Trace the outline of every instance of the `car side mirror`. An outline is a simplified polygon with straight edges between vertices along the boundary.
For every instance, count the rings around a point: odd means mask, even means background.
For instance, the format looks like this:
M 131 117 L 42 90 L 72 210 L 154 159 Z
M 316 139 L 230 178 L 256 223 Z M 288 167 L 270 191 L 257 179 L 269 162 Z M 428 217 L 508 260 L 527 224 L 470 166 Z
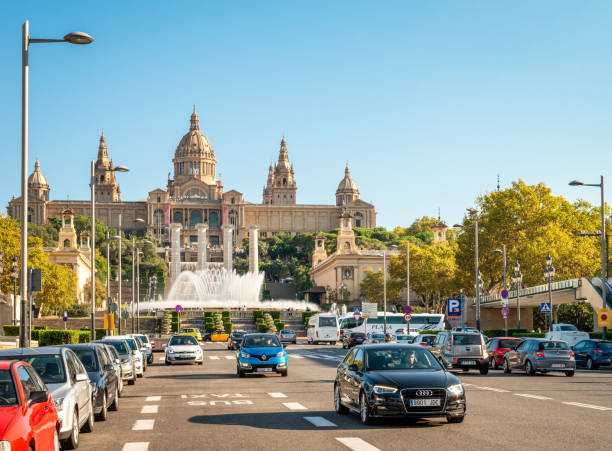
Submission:
M 120 364 L 121 362 L 122 361 L 118 358 L 116 358 L 115 361 L 115 363 Z
M 348 370 L 351 371 L 355 372 L 359 370 L 359 368 L 357 364 L 351 364 L 348 366 Z
M 78 373 L 76 376 L 76 382 L 87 381 L 89 381 L 89 377 L 88 377 L 87 373 Z
M 105 365 L 103 369 L 106 371 L 112 371 L 114 368 L 112 364 L 108 364 L 106 365 Z
M 168 348 L 166 347 L 169 345 L 165 344 L 162 344 L 162 349 Z
M 32 391 L 30 394 L 30 399 L 29 401 L 33 404 L 41 403 L 49 401 L 48 400 L 48 395 L 47 391 Z

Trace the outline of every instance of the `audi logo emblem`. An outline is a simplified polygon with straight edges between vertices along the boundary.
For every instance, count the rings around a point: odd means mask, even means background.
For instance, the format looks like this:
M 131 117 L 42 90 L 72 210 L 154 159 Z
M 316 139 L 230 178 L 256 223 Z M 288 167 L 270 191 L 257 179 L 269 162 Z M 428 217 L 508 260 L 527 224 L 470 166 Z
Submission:
M 266 355 L 262 355 L 261 358 L 261 360 L 266 360 L 267 358 L 267 356 Z
M 421 397 L 432 396 L 433 392 L 430 390 L 417 390 L 416 393 L 416 395 Z

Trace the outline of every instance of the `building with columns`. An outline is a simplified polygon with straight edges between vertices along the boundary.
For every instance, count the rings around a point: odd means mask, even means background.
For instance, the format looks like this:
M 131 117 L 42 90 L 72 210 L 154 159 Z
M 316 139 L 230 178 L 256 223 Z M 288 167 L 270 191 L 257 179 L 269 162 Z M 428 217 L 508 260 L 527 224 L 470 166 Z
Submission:
M 248 236 L 250 225 L 258 225 L 259 237 L 267 237 L 280 233 L 305 233 L 330 230 L 339 227 L 339 214 L 344 210 L 354 218 L 356 226 L 368 229 L 376 227 L 375 206 L 360 199 L 356 182 L 351 178 L 348 165 L 335 193 L 335 203 L 310 205 L 297 203 L 297 186 L 294 168 L 290 161 L 287 140 L 282 137 L 277 163 L 270 165 L 261 203 L 247 201 L 241 192 L 235 189 L 224 190 L 221 175 L 217 170 L 217 156 L 207 137 L 200 130 L 199 118 L 194 107 L 187 132 L 179 141 L 172 160 L 173 174 L 169 173 L 166 186 L 151 189 L 143 201 L 122 201 L 120 187 L 115 177 L 114 167 L 104 133 L 100 136 L 95 172 L 96 217 L 109 226 L 117 228 L 122 216 L 122 230 L 141 234 L 150 232 L 164 244 L 170 244 L 170 224 L 180 224 L 181 248 L 195 249 L 198 241 L 198 226 L 205 225 L 208 245 L 212 250 L 208 257 L 213 256 L 223 243 L 222 225 L 232 226 L 233 247 L 239 247 L 244 237 Z M 52 217 L 58 217 L 64 209 L 69 208 L 77 215 L 90 216 L 91 207 L 90 200 L 49 200 L 50 188 L 37 160 L 34 171 L 29 180 L 29 218 L 33 223 L 44 224 Z M 20 218 L 21 198 L 13 197 L 7 208 L 8 215 L 16 219 Z

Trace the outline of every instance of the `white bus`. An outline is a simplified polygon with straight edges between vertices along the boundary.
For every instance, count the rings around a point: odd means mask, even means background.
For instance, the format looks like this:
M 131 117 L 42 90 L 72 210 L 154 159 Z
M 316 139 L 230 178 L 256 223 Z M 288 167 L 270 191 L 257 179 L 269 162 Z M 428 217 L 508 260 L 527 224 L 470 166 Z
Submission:
M 362 332 L 367 334 L 373 332 L 380 333 L 384 333 L 384 312 L 378 312 L 378 317 L 365 320 L 362 316 L 357 324 L 352 314 L 344 314 L 340 319 L 340 328 L 344 333 L 357 332 Z M 418 335 L 421 330 L 445 330 L 444 314 L 424 313 L 413 314 L 410 323 L 410 335 Z M 408 325 L 404 320 L 404 314 L 387 312 L 387 332 L 393 334 L 402 333 L 402 331 L 408 332 Z
M 340 337 L 338 318 L 336 314 L 328 313 L 319 313 L 309 318 L 307 334 L 307 339 L 309 344 L 318 344 L 321 342 L 328 342 L 334 346 Z

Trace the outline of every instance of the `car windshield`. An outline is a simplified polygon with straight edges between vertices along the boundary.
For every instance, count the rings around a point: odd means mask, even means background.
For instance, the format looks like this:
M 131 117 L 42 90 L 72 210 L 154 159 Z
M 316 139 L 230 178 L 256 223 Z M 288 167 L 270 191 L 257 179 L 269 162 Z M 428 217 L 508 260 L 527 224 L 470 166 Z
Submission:
M 98 371 L 98 364 L 93 350 L 89 349 L 72 349 L 85 367 L 87 372 L 94 372 Z
M 612 342 L 608 341 L 597 342 L 597 347 L 603 349 L 612 349 Z
M 111 346 L 120 354 L 127 354 L 129 353 L 128 348 L 125 343 L 126 342 L 114 341 L 109 341 L 105 343 Z
M 566 342 L 554 341 L 550 341 L 548 342 L 541 342 L 540 345 L 540 349 L 543 350 L 570 350 L 569 346 Z
M 499 348 L 505 348 L 514 349 L 523 341 L 521 340 L 517 340 L 506 339 L 502 340 L 499 340 Z
M 14 406 L 17 405 L 17 400 L 15 387 L 9 371 L 10 370 L 0 370 L 0 407 Z
M 458 345 L 481 345 L 481 336 L 478 334 L 455 334 L 453 337 L 453 344 Z
M 137 347 L 136 342 L 134 339 L 130 338 L 125 340 L 128 344 L 128 345 L 132 351 L 137 350 Z
M 168 346 L 173 346 L 198 345 L 198 343 L 195 337 L 186 335 L 184 336 L 173 336 L 168 344 Z
M 147 343 L 149 343 L 148 337 L 146 335 L 142 334 L 137 336 L 141 339 L 142 342 L 146 344 Z
M 63 363 L 60 355 L 37 355 L 35 356 L 23 356 L 18 359 L 29 363 L 38 373 L 46 384 L 51 384 L 64 383 L 66 380 Z
M 436 358 L 428 351 L 424 349 L 403 349 L 403 345 L 396 348 L 374 349 L 366 350 L 366 371 L 389 370 L 409 370 L 413 369 L 430 370 L 438 370 L 442 369 Z
M 560 331 L 578 331 L 578 329 L 573 325 L 560 325 L 559 328 Z
M 385 337 L 384 334 L 371 334 L 370 339 L 375 340 L 384 340 Z
M 411 343 L 414 339 L 414 337 L 407 335 L 398 335 L 394 337 L 396 341 L 406 341 Z
M 435 335 L 429 335 L 425 336 L 422 336 L 421 341 L 429 345 L 432 345 L 436 340 L 437 336 Z
M 244 340 L 243 347 L 248 348 L 275 347 L 282 347 L 277 337 L 273 335 L 261 335 L 259 336 L 247 336 Z
M 334 316 L 329 316 L 331 317 L 326 316 L 323 316 L 319 317 L 319 327 L 336 327 L 337 325 L 336 317 Z

